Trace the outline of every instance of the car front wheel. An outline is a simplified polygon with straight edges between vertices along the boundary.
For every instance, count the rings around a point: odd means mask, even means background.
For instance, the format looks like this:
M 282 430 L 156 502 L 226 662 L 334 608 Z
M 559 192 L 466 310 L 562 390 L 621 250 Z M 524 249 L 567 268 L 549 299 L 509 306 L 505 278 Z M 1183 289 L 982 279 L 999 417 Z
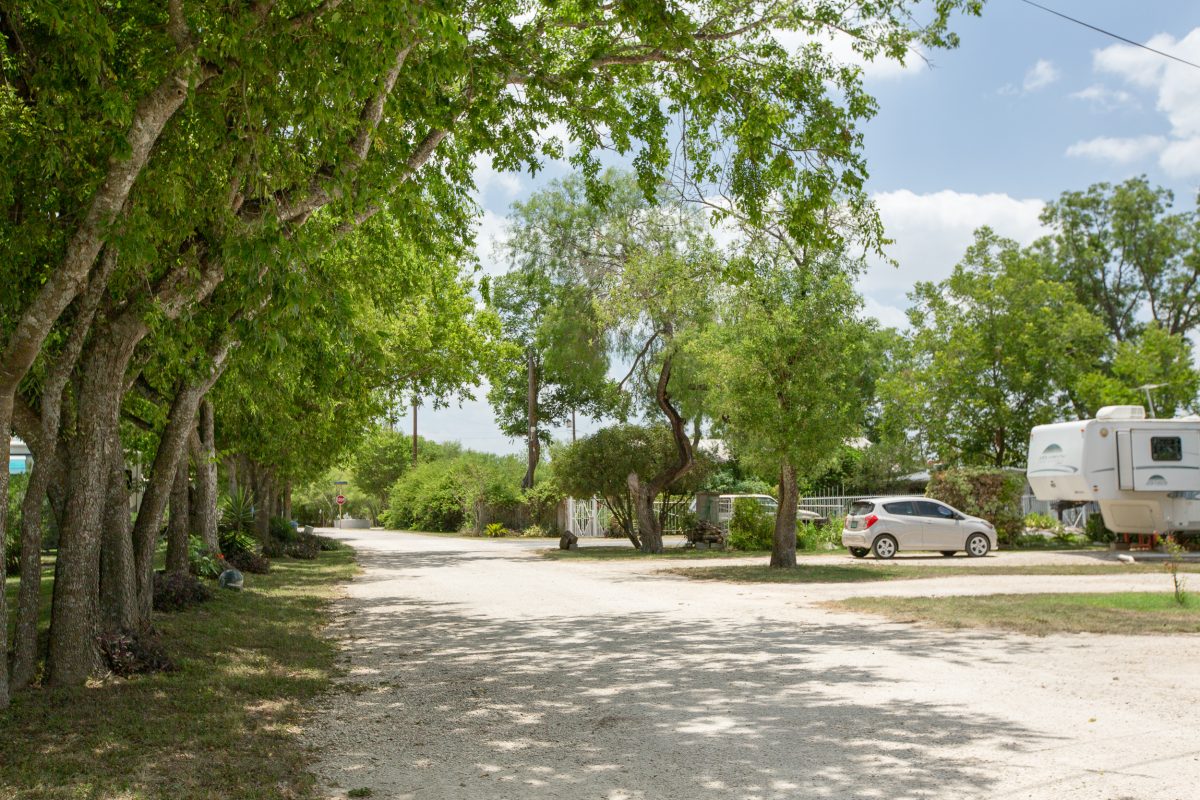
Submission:
M 990 542 L 986 536 L 977 533 L 969 537 L 966 543 L 966 548 L 967 554 L 971 557 L 982 557 L 987 555 L 990 551 Z
M 852 556 L 860 559 L 865 557 L 870 551 L 868 548 L 860 547 L 849 547 L 849 551 Z
M 890 559 L 894 556 L 898 549 L 897 541 L 890 535 L 885 534 L 878 537 L 873 544 L 872 551 L 877 559 Z

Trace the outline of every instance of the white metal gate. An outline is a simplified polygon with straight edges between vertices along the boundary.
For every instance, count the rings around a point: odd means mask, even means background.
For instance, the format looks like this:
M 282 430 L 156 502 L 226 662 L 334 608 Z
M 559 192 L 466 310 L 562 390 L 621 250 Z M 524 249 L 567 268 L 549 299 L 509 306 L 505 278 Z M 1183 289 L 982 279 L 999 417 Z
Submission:
M 576 535 L 582 537 L 603 537 L 607 531 L 611 514 L 605 504 L 597 498 L 582 500 L 567 498 L 567 509 L 568 527 Z

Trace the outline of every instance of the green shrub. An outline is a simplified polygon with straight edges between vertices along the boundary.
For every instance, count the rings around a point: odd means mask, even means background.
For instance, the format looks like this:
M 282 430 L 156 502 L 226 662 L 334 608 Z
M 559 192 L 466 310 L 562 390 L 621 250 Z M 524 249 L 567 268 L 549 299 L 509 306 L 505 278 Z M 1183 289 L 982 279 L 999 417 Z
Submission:
M 269 539 L 262 545 L 262 555 L 268 558 L 279 558 L 285 555 L 286 544 L 274 539 Z
M 220 551 L 228 557 L 241 553 L 253 553 L 257 545 L 256 539 L 249 533 L 239 530 L 227 530 L 219 534 Z
M 486 536 L 494 538 L 498 538 L 506 536 L 509 532 L 503 524 L 498 522 L 487 524 L 484 531 Z
M 389 496 L 389 510 L 383 516 L 384 524 L 391 528 L 449 532 L 460 530 L 465 526 L 473 527 L 481 512 L 512 510 L 522 505 L 523 496 L 519 487 L 524 470 L 522 462 L 516 457 L 470 452 L 464 452 L 445 459 L 421 464 L 401 477 L 393 486 Z
M 313 537 L 317 540 L 320 550 L 324 552 L 330 552 L 350 549 L 349 546 L 338 540 L 329 537 L 314 534 Z
M 270 561 L 267 557 L 251 552 L 241 552 L 230 555 L 225 559 L 228 565 L 244 573 L 259 574 L 268 574 L 270 570 Z
M 1050 515 L 1041 513 L 1033 512 L 1025 516 L 1023 522 L 1026 529 L 1057 531 L 1061 530 L 1062 526 L 1060 522 Z
M 254 502 L 252 494 L 245 487 L 240 487 L 233 495 L 223 495 L 220 499 L 220 509 L 219 530 L 223 532 L 228 531 L 252 531 L 254 524 Z
M 1012 545 L 1023 532 L 1023 517 L 1021 511 L 1021 494 L 1024 487 L 1024 478 L 1019 472 L 987 468 L 964 467 L 945 470 L 934 474 L 927 487 L 926 495 L 954 506 L 964 513 L 988 520 L 995 526 L 1001 543 Z
M 550 477 L 541 479 L 531 488 L 524 491 L 522 500 L 535 527 L 553 529 L 557 524 L 557 511 L 559 505 L 565 496 L 554 479 Z
M 190 573 L 176 572 L 155 572 L 153 578 L 153 609 L 164 612 L 179 611 L 211 599 L 212 593 L 211 589 Z
M 273 538 L 286 543 L 297 541 L 299 536 L 297 529 L 287 520 L 280 517 L 271 517 L 269 521 L 269 534 Z
M 734 502 L 733 514 L 729 524 L 729 546 L 737 550 L 753 551 L 770 550 L 773 544 L 774 528 L 773 520 L 766 510 L 753 498 L 736 498 Z
M 313 560 L 317 558 L 321 550 L 321 546 L 315 535 L 302 535 L 295 541 L 284 544 L 284 554 L 289 557 L 298 559 L 309 560 Z
M 833 519 L 822 525 L 801 521 L 797 523 L 797 550 L 825 550 L 841 547 L 842 523 L 840 519 Z
M 545 537 L 551 535 L 543 527 L 537 524 L 532 524 L 525 528 L 521 533 L 522 537 L 531 538 Z
M 189 536 L 188 547 L 189 571 L 198 577 L 213 579 L 219 576 L 224 569 L 223 558 L 221 554 L 212 552 L 198 536 Z
M 177 668 L 168 655 L 158 633 L 152 629 L 139 634 L 124 632 L 103 635 L 97 638 L 100 650 L 110 670 L 119 677 L 129 677 L 136 674 L 173 671 Z
M 1114 541 L 1116 537 L 1115 533 L 1107 528 L 1101 514 L 1098 512 L 1089 514 L 1085 526 L 1085 534 L 1090 541 L 1106 543 Z

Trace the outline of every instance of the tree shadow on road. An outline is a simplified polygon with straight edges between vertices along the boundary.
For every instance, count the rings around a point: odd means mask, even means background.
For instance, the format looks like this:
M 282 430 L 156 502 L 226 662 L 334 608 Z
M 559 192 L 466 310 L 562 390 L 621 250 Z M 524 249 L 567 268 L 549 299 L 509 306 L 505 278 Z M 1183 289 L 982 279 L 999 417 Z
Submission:
M 458 606 L 421 601 L 414 594 L 345 601 L 338 628 L 347 641 L 345 694 L 333 697 L 312 723 L 308 738 L 322 751 L 321 777 L 341 788 L 371 787 L 378 798 L 645 798 L 649 800 L 741 798 L 985 797 L 996 776 L 963 753 L 968 750 L 1010 751 L 1045 745 L 1044 737 L 1027 728 L 959 706 L 904 702 L 882 674 L 867 667 L 821 667 L 821 653 L 890 650 L 932 659 L 971 662 L 974 636 L 947 637 L 927 630 L 892 626 L 803 626 L 770 620 L 686 619 L 655 613 L 628 616 L 566 615 L 561 608 L 532 621 L 467 613 Z M 371 565 L 389 571 L 452 565 L 462 553 L 372 554 Z M 498 608 L 512 598 L 496 597 Z

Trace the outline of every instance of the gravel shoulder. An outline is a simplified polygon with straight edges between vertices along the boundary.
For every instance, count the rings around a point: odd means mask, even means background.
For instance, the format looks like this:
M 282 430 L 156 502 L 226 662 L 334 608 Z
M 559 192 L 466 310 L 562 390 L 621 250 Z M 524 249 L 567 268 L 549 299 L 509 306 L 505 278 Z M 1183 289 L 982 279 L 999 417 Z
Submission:
M 987 576 L 983 558 L 979 575 L 863 584 L 753 585 L 701 582 L 659 573 L 663 562 L 552 561 L 537 555 L 538 542 L 469 540 L 375 531 L 336 531 L 357 548 L 363 569 L 338 607 L 335 632 L 343 641 L 344 686 L 311 714 L 304 736 L 320 757 L 316 769 L 332 798 L 366 787 L 377 797 L 419 800 L 537 798 L 628 800 L 815 798 L 1191 798 L 1200 779 L 1200 744 L 1192 737 L 1200 704 L 1200 637 L 1071 635 L 1036 638 L 979 631 L 942 631 L 827 610 L 820 603 L 855 595 L 890 596 L 1035 591 L 1119 591 L 1158 588 L 1163 576 Z M 994 556 L 1042 560 L 1069 557 L 1060 553 L 1013 553 Z

